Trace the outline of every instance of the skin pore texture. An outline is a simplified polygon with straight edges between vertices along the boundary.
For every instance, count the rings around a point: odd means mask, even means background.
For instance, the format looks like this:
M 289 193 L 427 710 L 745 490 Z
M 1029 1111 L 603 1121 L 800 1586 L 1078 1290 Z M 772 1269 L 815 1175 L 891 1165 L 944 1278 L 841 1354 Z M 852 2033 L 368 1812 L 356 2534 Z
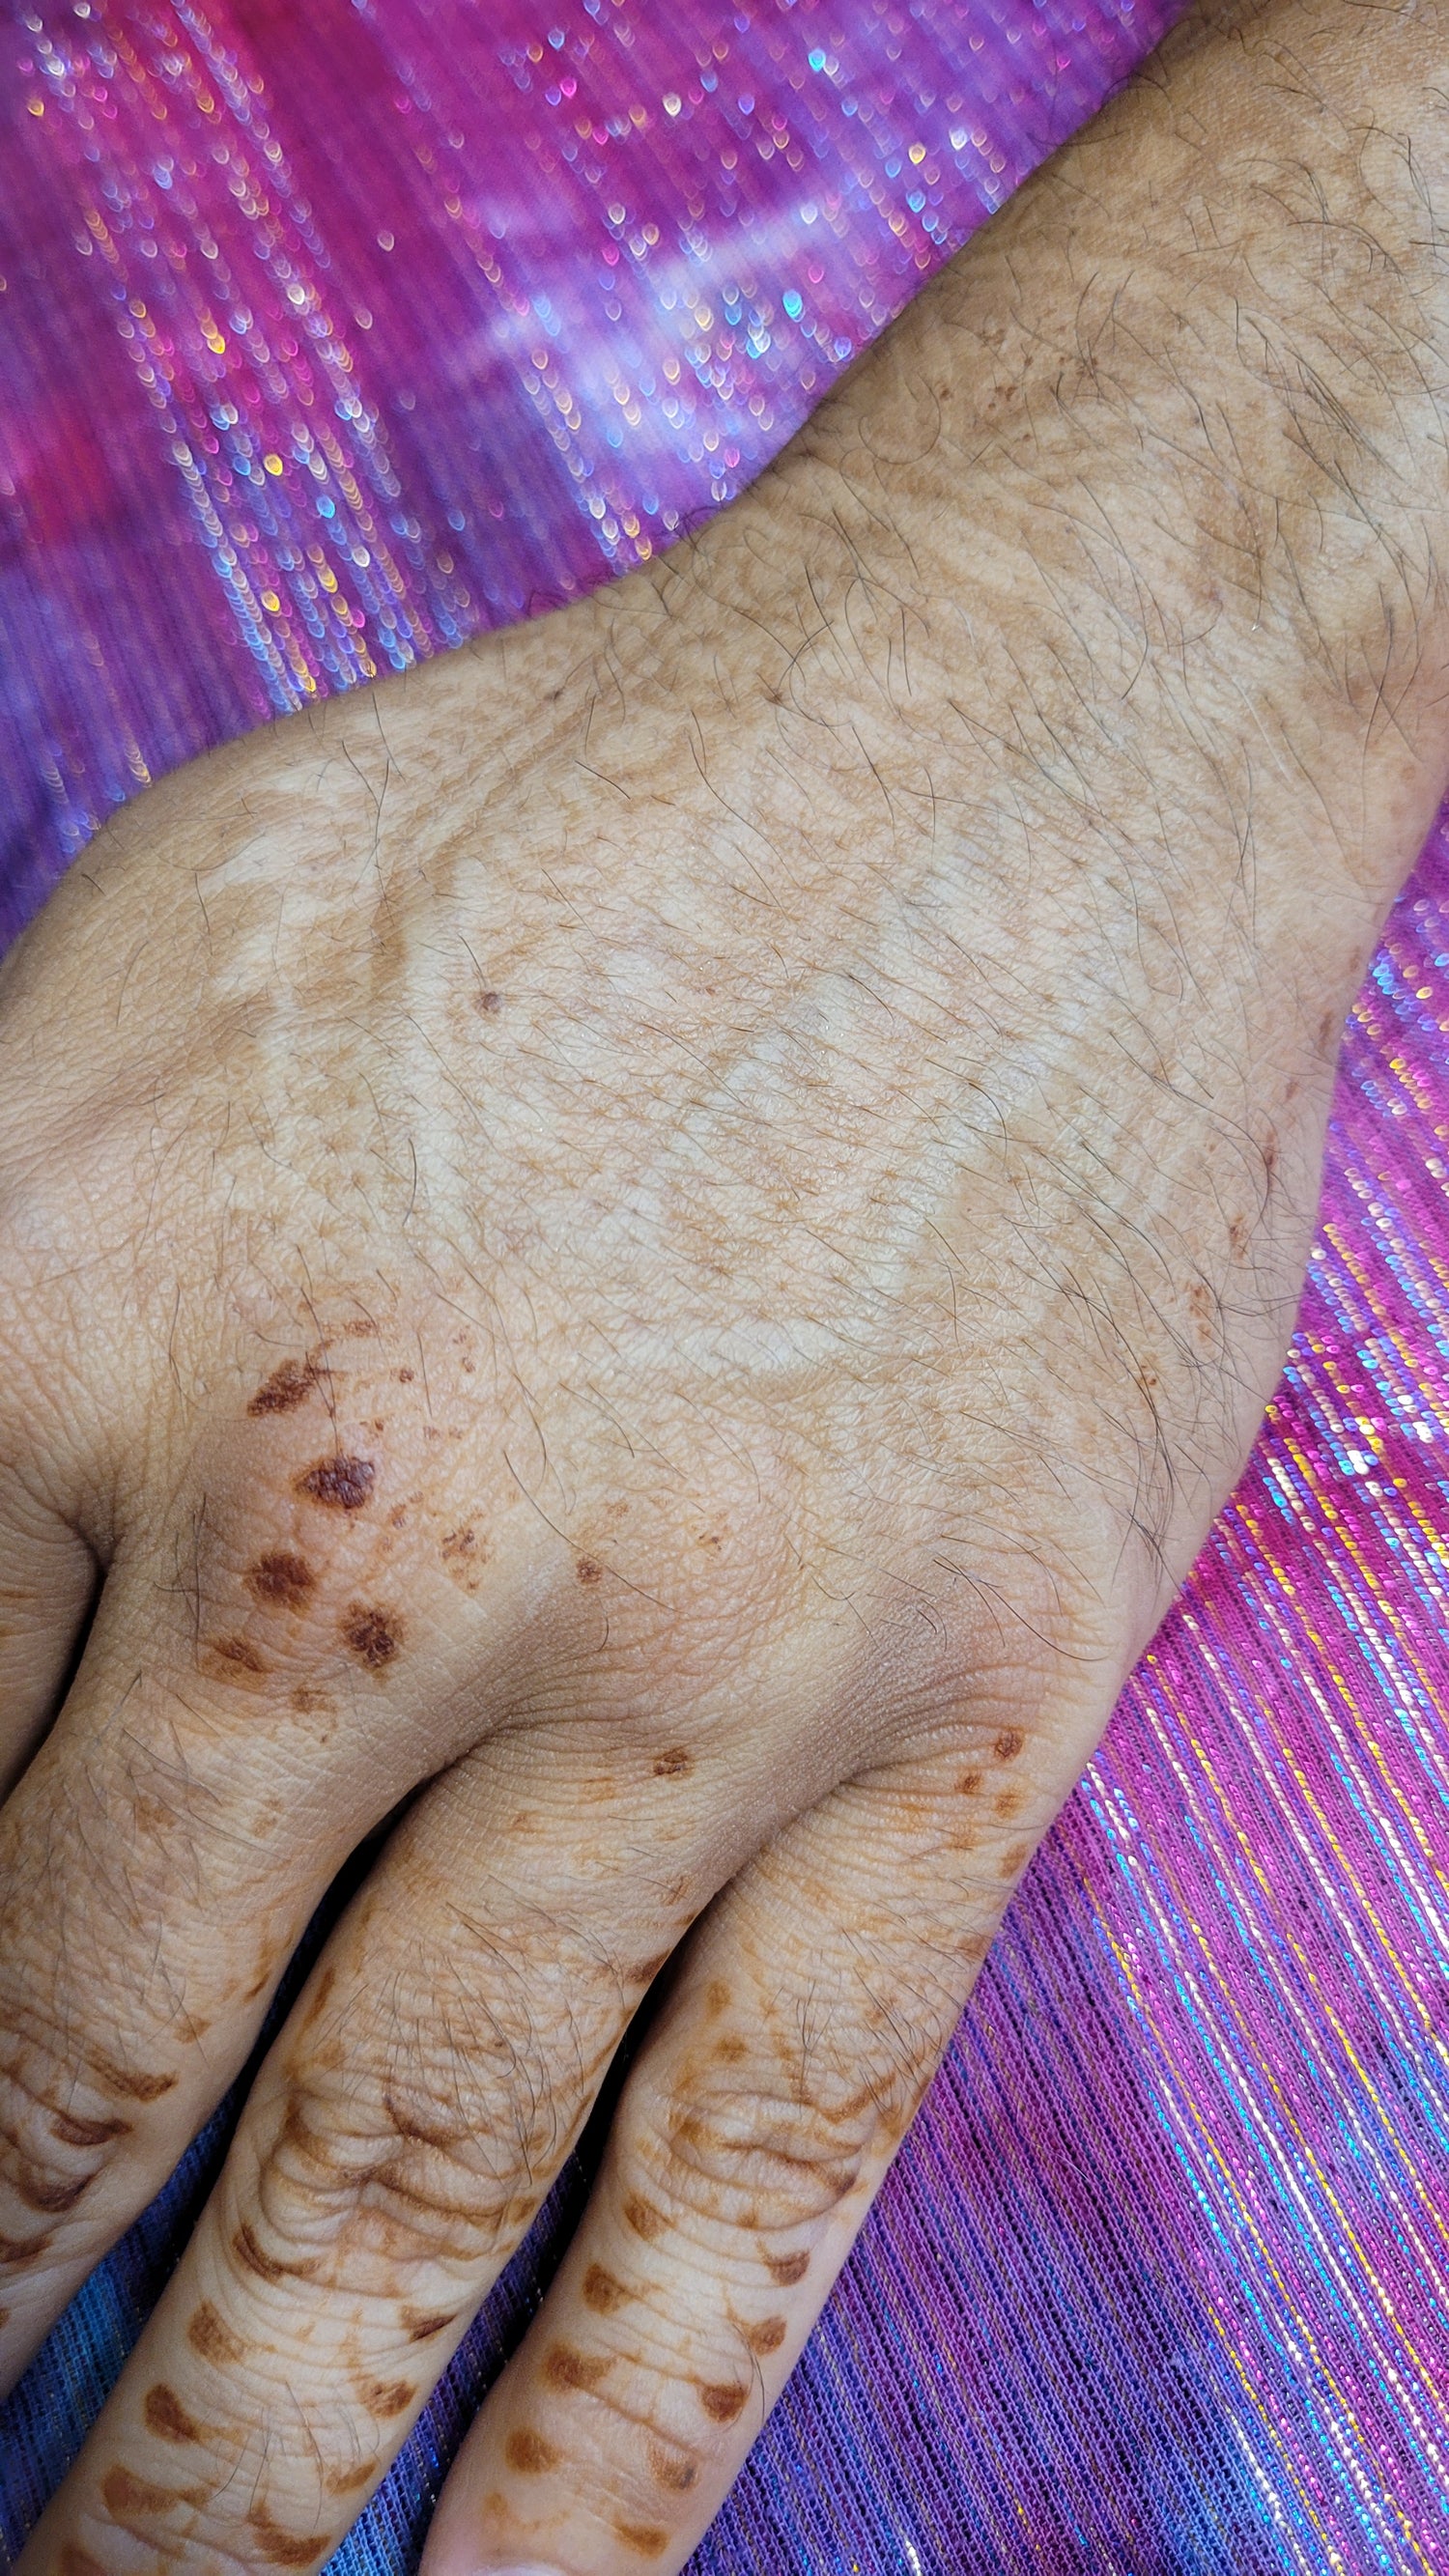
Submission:
M 1445 21 L 1436 6 L 1284 5 L 1194 12 L 1140 78 L 949 266 L 749 494 L 675 554 L 595 599 L 254 736 L 154 789 L 106 827 L 0 973 L 0 2344 L 12 2378 L 105 2248 L 152 2195 L 243 2061 L 307 1916 L 349 1851 L 409 1800 L 269 2053 L 209 2207 L 111 2402 L 19 2562 L 24 2576 L 213 2576 L 321 2566 L 363 2505 L 576 2139 L 630 2016 L 662 1981 L 592 2199 L 545 2306 L 482 2412 L 433 2523 L 425 2576 L 674 2574 L 710 2521 L 795 2360 L 966 2001 L 1004 1907 L 1244 1461 L 1293 1328 L 1341 1019 L 1449 776 Z

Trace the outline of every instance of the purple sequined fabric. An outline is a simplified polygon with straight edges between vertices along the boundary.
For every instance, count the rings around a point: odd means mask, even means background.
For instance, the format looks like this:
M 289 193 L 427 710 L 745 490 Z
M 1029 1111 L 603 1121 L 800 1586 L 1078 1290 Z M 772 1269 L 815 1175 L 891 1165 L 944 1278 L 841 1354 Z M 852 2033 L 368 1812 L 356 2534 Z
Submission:
M 0 0 L 0 905 L 16 928 L 112 805 L 207 743 L 574 593 L 642 557 L 738 489 L 920 280 L 1137 61 L 1166 19 L 1155 0 L 569 0 Z M 1449 1646 L 1449 843 L 1440 832 L 1401 904 L 1348 1025 L 1320 1226 L 1293 1356 L 1244 1480 L 1118 1711 L 1102 1753 L 1027 1877 L 971 2010 L 809 2350 L 696 2565 L 710 2576 L 1269 2576 L 1442 2576 L 1449 2567 L 1449 2081 L 1445 2045 Z M 0 2532 L 13 2550 L 111 2383 L 222 2150 L 224 2117 L 76 2302 L 0 2419 Z M 334 2566 L 352 2576 L 401 2576 L 468 2413 L 530 2309 L 579 2185 L 568 2178 Z

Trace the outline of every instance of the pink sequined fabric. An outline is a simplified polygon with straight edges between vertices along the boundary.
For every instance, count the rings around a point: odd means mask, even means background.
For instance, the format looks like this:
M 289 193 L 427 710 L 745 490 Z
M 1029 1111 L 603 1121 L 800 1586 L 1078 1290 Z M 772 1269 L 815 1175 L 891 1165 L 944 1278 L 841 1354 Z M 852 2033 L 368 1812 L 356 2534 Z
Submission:
M 1120 0 L 189 0 L 185 0 L 0 0 L 0 889 L 15 927 L 115 801 L 208 742 L 572 593 L 652 551 L 740 486 L 917 283 L 1147 49 L 1166 13 Z M 1118 1712 L 1101 1756 L 1028 1876 L 968 2018 L 808 2353 L 697 2564 L 713 2576 L 1269 2576 L 1445 2576 L 1449 2086 L 1445 2047 L 1449 1608 L 1449 844 L 1435 837 L 1348 1024 L 1320 1226 L 1292 1361 L 1241 1487 Z M 0 2420 L 0 2528 L 13 2548 L 113 2377 L 220 2151 L 216 2125 L 165 2198 L 90 2282 Z M 397 2468 L 333 2563 L 353 2576 L 407 2569 L 458 2430 L 531 2302 L 548 2256 L 545 2226 L 491 2304 Z

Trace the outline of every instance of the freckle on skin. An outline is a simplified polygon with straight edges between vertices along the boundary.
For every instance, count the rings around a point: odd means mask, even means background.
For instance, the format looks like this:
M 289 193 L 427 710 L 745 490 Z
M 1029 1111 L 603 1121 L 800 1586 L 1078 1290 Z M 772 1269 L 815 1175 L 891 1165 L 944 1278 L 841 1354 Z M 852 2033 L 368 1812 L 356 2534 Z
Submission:
M 654 1761 L 653 1772 L 655 1777 L 684 1777 L 689 1775 L 694 1768 L 693 1759 L 684 1747 L 673 1747 L 664 1752 Z
M 295 1489 L 318 1505 L 348 1512 L 358 1510 L 367 1503 L 376 1479 L 376 1467 L 373 1461 L 356 1456 L 334 1455 L 318 1461 L 295 1479 Z
M 633 2232 L 646 2242 L 653 2241 L 661 2232 L 664 2222 L 660 2213 L 637 2195 L 630 2195 L 623 2204 L 623 2217 Z
M 716 2043 L 712 2052 L 714 2059 L 721 2063 L 734 2064 L 743 2062 L 749 2054 L 748 2043 L 736 2036 L 725 2036 Z
M 377 1607 L 354 1603 L 344 1611 L 340 1625 L 340 1634 L 349 1651 L 371 1670 L 380 1670 L 396 1658 L 401 1640 L 401 1623 L 394 1612 L 385 1613 Z
M 248 1416 L 257 1417 L 290 1413 L 304 1403 L 318 1382 L 320 1372 L 315 1362 L 310 1358 L 302 1362 L 286 1360 L 261 1384 L 247 1406 Z
M 745 2406 L 748 2391 L 745 2387 L 735 2384 L 701 2384 L 698 2393 L 702 2408 L 712 2421 L 722 2424 L 733 2423 Z
M 143 2403 L 143 2419 L 148 2430 L 161 2439 L 181 2444 L 198 2443 L 204 2438 L 201 2429 L 186 2411 L 173 2389 L 165 2383 L 159 2383 L 149 2388 Z
M 765 2261 L 772 2278 L 780 2287 L 793 2286 L 803 2279 L 809 2268 L 811 2257 L 808 2251 L 801 2250 L 784 2256 L 776 2257 L 766 2255 Z
M 219 2367 L 234 2365 L 244 2357 L 246 2347 L 242 2341 L 224 2322 L 214 2305 L 204 2300 L 193 2313 L 186 2330 L 188 2342 L 199 2355 Z
M 525 2475 L 541 2474 L 557 2465 L 561 2455 L 555 2447 L 530 2427 L 519 2427 L 510 2434 L 505 2445 L 505 2457 L 511 2467 Z
M 491 1016 L 499 1012 L 503 1004 L 503 996 L 499 991 L 490 989 L 479 993 L 476 998 L 477 1008 L 482 1012 Z
M 996 1736 L 994 1747 L 996 1759 L 1001 1762 L 1009 1762 L 1015 1760 L 1024 1748 L 1025 1736 L 1021 1729 L 1004 1729 Z
M 616 2521 L 614 2527 L 616 2534 L 630 2549 L 643 2556 L 657 2556 L 663 2552 L 668 2542 L 668 2531 L 658 2526 Z
M 613 2356 L 587 2356 L 566 2344 L 554 2343 L 545 2358 L 542 2374 L 546 2382 L 553 2387 L 574 2391 L 590 2391 L 597 2387 L 613 2367 Z
M 299 1610 L 315 1586 L 316 1576 L 305 1558 L 291 1551 L 272 1551 L 262 1555 L 248 1568 L 244 1579 L 249 1590 L 262 1606 Z
M 414 1382 L 415 1372 L 411 1367 L 403 1366 L 397 1370 L 396 1375 L 397 1381 L 402 1384 L 409 1384 Z
M 633 2296 L 615 2277 L 599 2264 L 594 2263 L 587 2269 L 582 2286 L 582 2294 L 585 2304 L 596 2313 L 604 2315 L 612 2314 Z
M 673 1955 L 672 1950 L 666 1950 L 638 1964 L 628 1972 L 631 1982 L 647 1985 L 651 1983 Z
M 778 2349 L 785 2339 L 787 2328 L 784 2317 L 773 2317 L 761 2321 L 756 2325 L 746 2329 L 745 2338 L 751 2350 L 758 2355 L 768 2354 Z

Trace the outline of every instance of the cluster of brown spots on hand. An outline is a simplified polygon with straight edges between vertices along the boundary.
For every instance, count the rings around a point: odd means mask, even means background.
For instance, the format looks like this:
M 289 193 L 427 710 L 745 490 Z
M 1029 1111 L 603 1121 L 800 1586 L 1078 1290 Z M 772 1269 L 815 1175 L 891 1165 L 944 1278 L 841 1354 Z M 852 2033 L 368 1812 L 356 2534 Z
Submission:
M 173 2389 L 165 2383 L 157 2383 L 147 2391 L 143 2404 L 143 2419 L 148 2430 L 160 2439 L 181 2444 L 198 2443 L 204 2439 L 203 2431 L 187 2412 Z
M 295 1490 L 320 1506 L 350 1512 L 360 1509 L 367 1503 L 376 1479 L 376 1467 L 373 1461 L 359 1456 L 336 1454 L 315 1462 L 295 1479 Z
M 613 2314 L 633 2296 L 615 2276 L 597 2263 L 592 2263 L 586 2272 L 582 2286 L 583 2301 L 593 2312 L 603 2315 Z
M 757 2355 L 767 2355 L 779 2349 L 785 2339 L 787 2331 L 786 2319 L 775 2315 L 745 2329 L 745 2340 L 751 2351 Z
M 647 2456 L 650 2470 L 657 2484 L 673 2494 L 689 2493 L 698 2481 L 698 2464 L 689 2454 L 656 2443 L 648 2445 Z
M 282 1362 L 263 1383 L 252 1397 L 247 1408 L 249 1417 L 260 1417 L 290 1413 L 303 1404 L 319 1381 L 322 1373 L 315 1358 L 309 1357 L 301 1362 L 291 1359 Z
M 244 2221 L 235 2231 L 231 2240 L 232 2251 L 242 2266 L 261 2279 L 273 2284 L 285 2278 L 306 2278 L 315 2273 L 317 2266 L 315 2258 L 298 2263 L 288 2263 L 268 2255 L 259 2243 L 250 2225 Z
M 374 1606 L 352 1603 L 344 1611 L 340 1624 L 340 1634 L 347 1649 L 370 1670 L 379 1670 L 395 1659 L 401 1642 L 402 1626 L 395 1613 L 386 1613 Z
M 218 2367 L 236 2365 L 244 2356 L 246 2347 L 242 2341 L 226 2324 L 211 2301 L 202 2301 L 191 2316 L 186 2331 L 188 2343 L 200 2356 Z
M 712 2421 L 721 2424 L 733 2423 L 742 2411 L 749 2393 L 745 2386 L 734 2383 L 725 2384 L 703 2383 L 698 2386 L 699 2401 L 704 2411 Z
M 607 2355 L 586 2355 L 565 2343 L 554 2343 L 549 2349 L 542 2366 L 542 2375 L 546 2383 L 556 2389 L 589 2392 L 597 2388 L 614 2366 L 614 2357 Z
M 156 2101 L 174 2088 L 178 2080 L 176 2073 L 149 2073 L 124 2069 L 102 2053 L 93 2051 L 89 2054 L 88 2063 L 105 2089 L 114 2094 L 144 2103 Z
M 1027 1802 L 1027 1792 L 1018 1786 L 999 1793 L 994 1801 L 994 1812 L 1001 1820 L 1009 1820 L 1017 1814 Z
M 375 2457 L 347 2470 L 336 2470 L 328 2473 L 324 2480 L 325 2491 L 330 2495 L 340 2497 L 351 2494 L 371 2480 L 379 2469 L 379 2462 Z
M 362 2402 L 375 2417 L 385 2420 L 403 2412 L 412 2404 L 418 2393 L 416 2384 L 410 2382 L 369 2380 L 357 2383 L 357 2392 Z
M 61 2143 L 80 2148 L 92 2148 L 107 2145 L 119 2137 L 130 2134 L 132 2123 L 118 2117 L 101 2120 L 86 2120 L 67 2113 L 56 2112 L 51 2121 L 52 2132 Z
M 106 2473 L 101 2486 L 102 2498 L 109 2511 L 118 2518 L 130 2515 L 156 2515 L 169 2513 L 178 2505 L 196 2506 L 209 2500 L 205 2489 L 176 2491 L 137 2476 L 120 2463 Z
M 305 1558 L 293 1552 L 278 1550 L 263 1554 L 247 1569 L 244 1580 L 253 1597 L 265 1607 L 297 1611 L 302 1609 L 315 1586 L 316 1576 Z
M 459 2311 L 424 2312 L 405 2307 L 401 2320 L 410 2342 L 421 2343 L 434 2339 L 455 2321 Z
M 1016 1728 L 1004 1729 L 996 1736 L 993 1748 L 996 1760 L 1004 1763 L 1013 1761 L 1019 1757 L 1024 1748 L 1026 1739 L 1023 1731 Z
M 622 2214 L 626 2223 L 643 2241 L 651 2242 L 662 2232 L 665 2222 L 660 2212 L 637 2194 L 631 2194 L 623 2201 Z
M 284 2567 L 305 2568 L 315 2560 L 328 2554 L 333 2544 L 331 2535 L 297 2536 L 288 2532 L 274 2521 L 264 2503 L 257 2503 L 247 2514 L 248 2527 L 255 2534 L 258 2553 L 270 2564 Z
M 582 1584 L 588 1586 L 596 1584 L 602 1579 L 603 1568 L 596 1560 L 586 1557 L 581 1557 L 576 1560 L 575 1569 L 577 1580 Z
M 794 2286 L 805 2277 L 810 2265 L 811 2257 L 809 2251 L 801 2250 L 782 2256 L 765 2256 L 765 2262 L 773 2280 L 781 2287 Z
M 1029 1840 L 1020 1840 L 1011 1844 L 1003 1855 L 999 1869 L 1000 1878 L 1006 1880 L 1016 1877 L 1030 1858 L 1033 1847 Z
M 653 1773 L 656 1778 L 688 1777 L 694 1769 L 694 1760 L 686 1748 L 677 1746 L 666 1750 L 657 1757 L 653 1765 Z
M 511 2467 L 525 2475 L 539 2475 L 557 2466 L 561 2455 L 557 2448 L 531 2427 L 524 2426 L 516 2429 L 509 2435 L 505 2445 L 505 2457 Z
M 614 2527 L 615 2533 L 624 2544 L 639 2555 L 652 2557 L 662 2554 L 668 2543 L 668 2532 L 659 2526 L 616 2520 Z
M 48 2251 L 53 2241 L 54 2230 L 46 2230 L 24 2240 L 0 2235 L 0 2266 L 11 2267 L 22 2265 L 41 2256 Z
M 480 1539 L 472 1526 L 465 1526 L 446 1533 L 440 1544 L 440 1555 L 445 1568 L 451 1579 L 466 1591 L 477 1591 L 490 1551 L 486 1543 Z

